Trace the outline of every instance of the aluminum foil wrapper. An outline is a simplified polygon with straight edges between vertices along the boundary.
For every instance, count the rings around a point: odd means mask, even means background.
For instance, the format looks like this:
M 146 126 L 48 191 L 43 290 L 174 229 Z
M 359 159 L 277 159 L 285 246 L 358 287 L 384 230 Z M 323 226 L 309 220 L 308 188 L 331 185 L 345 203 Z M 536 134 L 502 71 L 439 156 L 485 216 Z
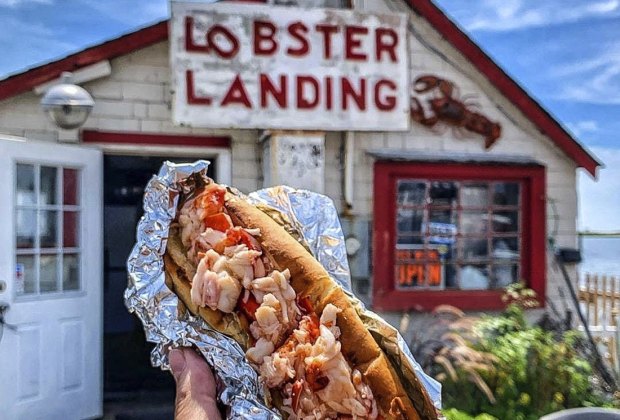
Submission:
M 191 190 L 198 177 L 205 177 L 209 161 L 198 161 L 191 164 L 164 163 L 158 175 L 152 178 L 146 188 L 143 202 L 144 214 L 137 227 L 137 242 L 128 259 L 128 286 L 124 294 L 127 310 L 136 314 L 143 323 L 147 341 L 156 344 L 150 356 L 153 366 L 168 370 L 167 348 L 181 346 L 195 346 L 214 369 L 218 383 L 219 400 L 227 407 L 227 419 L 280 419 L 280 415 L 265 406 L 263 390 L 256 373 L 246 361 L 243 350 L 234 340 L 214 330 L 200 318 L 179 310 L 180 300 L 166 287 L 163 261 L 170 224 L 174 220 L 180 193 Z M 339 284 L 347 291 L 364 322 L 402 376 L 404 385 L 411 388 L 418 379 L 424 385 L 437 409 L 441 404 L 441 389 L 439 383 L 426 375 L 411 354 L 405 342 L 396 329 L 367 309 L 352 293 L 344 238 L 335 207 L 330 199 L 317 193 L 284 187 L 274 187 L 252 193 L 246 198 L 283 226 L 311 252 Z

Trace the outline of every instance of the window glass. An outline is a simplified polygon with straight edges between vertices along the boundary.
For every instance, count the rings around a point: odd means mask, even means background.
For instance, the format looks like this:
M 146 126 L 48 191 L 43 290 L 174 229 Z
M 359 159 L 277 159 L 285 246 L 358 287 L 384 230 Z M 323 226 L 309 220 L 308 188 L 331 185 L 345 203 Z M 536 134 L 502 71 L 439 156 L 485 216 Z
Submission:
M 458 194 L 457 184 L 454 182 L 444 182 L 439 181 L 435 182 L 432 182 L 429 194 L 430 196 L 430 204 L 435 205 L 447 205 L 449 206 L 456 205 L 457 201 Z
M 79 290 L 79 258 L 78 254 L 65 254 L 63 257 L 63 290 Z
M 397 227 L 399 236 L 406 235 L 410 236 L 412 234 L 421 234 L 424 213 L 424 209 L 399 208 L 397 215 Z
M 520 188 L 518 183 L 498 183 L 500 182 L 494 184 L 493 193 L 493 204 L 500 206 L 515 206 L 519 204 L 519 198 Z
M 58 291 L 58 256 L 54 254 L 50 255 L 44 254 L 40 256 L 40 277 L 39 281 L 40 285 L 40 290 L 42 293 L 47 292 L 53 292 Z
M 476 211 L 462 211 L 460 221 L 459 231 L 460 235 L 484 235 L 489 231 L 488 226 L 488 213 L 484 212 Z
M 40 204 L 47 205 L 57 204 L 57 167 L 52 167 L 42 166 L 40 169 Z
M 27 164 L 16 164 L 16 204 L 20 206 L 29 205 L 36 205 L 35 184 L 35 179 L 34 166 Z
M 59 246 L 57 233 L 58 227 L 58 212 L 56 211 L 41 210 L 39 213 L 39 221 L 40 243 L 40 248 L 51 248 Z
M 402 180 L 398 182 L 397 188 L 398 194 L 398 206 L 424 205 L 426 198 L 426 183 L 417 181 Z
M 18 209 L 16 211 L 16 248 L 31 248 L 35 247 L 36 229 L 36 210 L 30 209 Z
M 478 290 L 502 288 L 519 280 L 520 248 L 520 184 L 515 182 L 436 180 L 417 180 L 409 179 L 397 181 L 398 200 L 396 209 L 397 233 L 395 261 L 395 280 L 397 289 L 447 289 Z
M 519 222 L 518 211 L 499 211 L 493 213 L 492 218 L 492 224 L 493 232 L 506 233 L 514 233 L 518 232 L 519 226 Z
M 65 248 L 74 247 L 78 247 L 78 212 L 74 211 L 65 211 L 63 214 L 63 245 Z
M 35 256 L 33 255 L 17 255 L 16 260 L 17 267 L 16 268 L 16 294 L 20 295 L 23 294 L 31 294 L 36 292 L 36 287 Z
M 489 198 L 488 189 L 488 185 L 484 184 L 470 184 L 464 185 L 461 189 L 461 207 L 485 207 L 489 204 L 488 202 Z
M 75 169 L 63 168 L 63 204 L 68 205 L 78 205 L 78 170 Z
M 16 163 L 14 168 L 16 173 L 14 186 L 15 196 L 14 206 L 15 222 L 15 277 L 15 292 L 16 296 L 29 295 L 46 295 L 80 289 L 79 263 L 80 259 L 79 239 L 80 223 L 80 210 L 78 206 L 80 170 L 55 166 L 21 163 Z

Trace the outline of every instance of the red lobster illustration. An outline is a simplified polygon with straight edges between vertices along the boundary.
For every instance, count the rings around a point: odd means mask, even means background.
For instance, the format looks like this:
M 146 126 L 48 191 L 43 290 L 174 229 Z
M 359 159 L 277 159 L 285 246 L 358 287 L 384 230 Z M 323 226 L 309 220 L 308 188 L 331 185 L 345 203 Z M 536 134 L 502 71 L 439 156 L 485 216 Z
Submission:
M 465 102 L 468 98 L 457 99 L 458 89 L 452 82 L 432 75 L 422 75 L 415 80 L 414 89 L 416 93 L 422 93 L 433 92 L 432 96 L 427 100 L 432 112 L 432 116 L 427 116 L 419 100 L 415 97 L 411 97 L 411 115 L 412 119 L 428 127 L 433 127 L 440 122 L 453 126 L 460 135 L 463 129 L 484 136 L 485 140 L 485 149 L 489 149 L 501 135 L 501 127 L 498 123 L 492 122 L 486 117 L 470 108 L 478 106 L 472 104 L 468 106 Z

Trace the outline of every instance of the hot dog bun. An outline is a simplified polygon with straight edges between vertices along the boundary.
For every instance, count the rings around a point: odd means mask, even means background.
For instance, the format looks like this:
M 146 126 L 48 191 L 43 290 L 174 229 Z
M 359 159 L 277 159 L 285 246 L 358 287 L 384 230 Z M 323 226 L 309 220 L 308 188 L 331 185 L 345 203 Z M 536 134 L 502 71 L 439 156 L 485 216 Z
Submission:
M 352 368 L 360 370 L 372 391 L 380 412 L 386 418 L 419 419 L 437 419 L 437 414 L 423 386 L 417 382 L 416 395 L 408 396 L 396 372 L 387 358 L 361 320 L 349 298 L 316 259 L 282 227 L 264 213 L 243 199 L 227 193 L 224 207 L 235 225 L 250 229 L 259 229 L 261 233 L 257 238 L 263 251 L 276 269 L 288 268 L 291 274 L 291 285 L 298 296 L 305 296 L 309 298 L 317 314 L 321 314 L 325 306 L 330 303 L 341 309 L 336 320 L 341 333 L 342 352 Z M 217 330 L 232 337 L 246 350 L 250 344 L 247 320 L 242 316 L 199 307 L 191 302 L 190 295 L 190 281 L 196 269 L 188 259 L 177 229 L 171 229 L 164 260 L 168 283 L 190 311 L 200 316 Z

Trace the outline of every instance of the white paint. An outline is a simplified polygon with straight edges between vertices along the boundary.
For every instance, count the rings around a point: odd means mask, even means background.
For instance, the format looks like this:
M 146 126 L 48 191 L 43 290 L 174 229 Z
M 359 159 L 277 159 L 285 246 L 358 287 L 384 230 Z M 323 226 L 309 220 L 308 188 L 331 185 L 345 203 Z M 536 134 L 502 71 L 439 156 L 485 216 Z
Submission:
M 324 130 L 406 130 L 409 126 L 409 83 L 406 26 L 404 14 L 375 15 L 340 9 L 305 9 L 234 3 L 203 4 L 174 2 L 172 6 L 170 49 L 174 96 L 173 115 L 175 123 L 201 127 L 270 128 Z M 238 41 L 239 49 L 231 58 L 222 58 L 205 39 L 215 25 L 220 25 L 230 30 Z M 261 21 L 273 22 L 277 27 L 277 50 L 271 55 L 256 55 L 254 49 L 254 26 Z M 282 108 L 272 96 L 267 94 L 267 104 L 261 105 L 260 74 L 265 74 L 280 90 L 280 76 L 286 75 L 287 106 Z M 366 110 L 361 110 L 350 97 L 347 110 L 343 109 L 341 78 L 349 80 L 356 91 L 360 89 L 362 79 L 366 84 Z M 354 36 L 362 44 L 352 50 L 368 56 L 367 60 L 345 58 L 345 29 L 346 25 L 361 27 L 369 33 Z M 297 49 L 301 42 L 289 34 L 288 27 L 296 22 L 305 24 L 309 31 L 303 36 L 309 41 L 310 51 L 304 56 L 292 56 L 286 52 L 290 48 Z M 386 50 L 376 60 L 376 30 L 392 30 L 398 38 L 394 51 L 395 62 Z M 242 80 L 251 108 L 239 103 L 221 105 L 237 75 Z M 315 89 L 308 84 L 298 92 L 296 80 L 301 76 L 312 76 L 318 83 L 319 97 L 317 107 L 298 109 L 298 96 L 313 101 Z M 338 31 L 331 36 L 331 56 L 325 59 L 324 36 L 315 29 L 317 24 L 336 25 Z M 186 29 L 187 17 L 193 19 L 190 42 L 211 51 L 186 51 Z M 233 44 L 220 35 L 213 38 L 211 43 L 226 51 L 233 50 Z M 389 110 L 381 110 L 375 98 L 376 85 L 380 103 L 385 102 L 387 96 L 393 96 L 396 104 Z M 188 92 L 199 98 L 211 98 L 211 104 L 188 104 Z M 194 90 L 188 90 L 187 72 L 192 73 Z M 328 107 L 326 90 L 332 91 L 332 105 Z M 383 34 L 378 37 L 385 42 L 392 38 Z M 330 90 L 326 78 L 330 78 L 332 85 Z M 393 82 L 391 87 L 380 80 Z M 260 45 L 269 46 L 270 42 L 266 41 Z
M 102 416 L 102 239 L 102 152 L 88 148 L 27 141 L 23 142 L 12 141 L 0 136 L 0 177 L 5 181 L 0 184 L 0 234 L 4 239 L 0 244 L 0 279 L 7 282 L 7 289 L 0 294 L 0 301 L 9 304 L 10 308 L 6 314 L 6 322 L 17 327 L 17 332 L 6 328 L 0 344 L 0 354 L 2 378 L 0 382 L 0 405 L 3 419 L 42 418 L 64 419 L 93 418 Z M 79 269 L 82 287 L 80 291 L 57 292 L 42 296 L 16 297 L 15 270 L 15 227 L 14 223 L 15 161 L 75 167 L 81 170 L 80 184 L 84 187 L 79 191 L 81 218 L 81 257 Z
M 77 84 L 81 84 L 102 78 L 110 75 L 112 71 L 110 63 L 107 59 L 72 72 L 72 83 Z M 44 94 L 51 87 L 60 83 L 61 83 L 61 78 L 57 78 L 53 80 L 34 87 L 33 91 L 38 95 Z

